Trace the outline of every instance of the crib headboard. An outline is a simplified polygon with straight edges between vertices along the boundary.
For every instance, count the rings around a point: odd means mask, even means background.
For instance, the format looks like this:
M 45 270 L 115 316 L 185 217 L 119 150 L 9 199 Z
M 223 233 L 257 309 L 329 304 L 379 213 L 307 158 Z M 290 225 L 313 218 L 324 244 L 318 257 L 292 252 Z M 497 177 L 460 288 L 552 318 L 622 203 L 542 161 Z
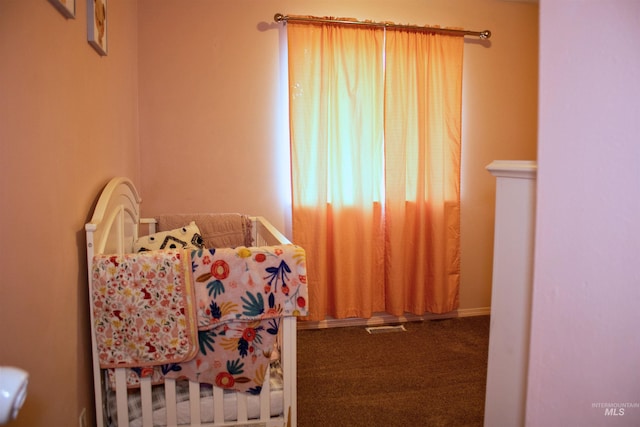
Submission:
M 96 205 L 91 221 L 85 225 L 87 236 L 87 242 L 89 261 L 90 263 L 94 254 L 109 253 L 123 253 L 132 251 L 133 243 L 138 238 L 138 230 L 141 198 L 132 182 L 128 178 L 118 177 L 110 180 L 103 190 Z
M 132 181 L 123 177 L 117 177 L 110 180 L 101 193 L 90 222 L 85 225 L 87 252 L 87 258 L 89 274 L 89 283 L 91 283 L 91 267 L 94 254 L 113 253 L 121 254 L 132 251 L 133 243 L 138 238 L 138 229 L 141 199 Z M 96 402 L 103 402 L 105 397 L 102 387 L 99 361 L 97 357 L 97 352 L 95 332 L 92 327 L 92 349 L 94 390 Z M 96 407 L 96 415 L 98 426 L 103 426 L 103 418 L 102 405 L 98 403 Z M 90 318 L 93 319 L 93 305 L 90 303 Z

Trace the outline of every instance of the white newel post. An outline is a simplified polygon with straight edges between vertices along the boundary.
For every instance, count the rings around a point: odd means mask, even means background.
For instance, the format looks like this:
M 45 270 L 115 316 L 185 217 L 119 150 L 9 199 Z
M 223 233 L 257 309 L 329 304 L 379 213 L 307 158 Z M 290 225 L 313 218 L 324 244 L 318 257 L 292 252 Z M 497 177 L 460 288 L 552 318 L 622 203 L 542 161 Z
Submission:
M 488 427 L 505 426 L 515 427 L 524 425 L 529 349 L 534 237 L 536 190 L 536 161 L 495 161 L 486 167 L 497 179 L 491 313 L 491 317 L 484 425 Z

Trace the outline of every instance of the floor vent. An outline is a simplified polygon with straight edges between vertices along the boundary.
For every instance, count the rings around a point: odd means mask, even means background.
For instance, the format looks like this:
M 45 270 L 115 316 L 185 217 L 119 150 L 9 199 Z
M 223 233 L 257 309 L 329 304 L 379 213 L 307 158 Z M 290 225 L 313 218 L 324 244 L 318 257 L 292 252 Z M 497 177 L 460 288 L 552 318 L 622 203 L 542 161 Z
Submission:
M 393 325 L 395 326 L 385 325 L 387 326 L 382 326 L 366 327 L 365 330 L 370 334 L 374 334 L 394 332 L 402 332 L 406 331 L 404 325 Z

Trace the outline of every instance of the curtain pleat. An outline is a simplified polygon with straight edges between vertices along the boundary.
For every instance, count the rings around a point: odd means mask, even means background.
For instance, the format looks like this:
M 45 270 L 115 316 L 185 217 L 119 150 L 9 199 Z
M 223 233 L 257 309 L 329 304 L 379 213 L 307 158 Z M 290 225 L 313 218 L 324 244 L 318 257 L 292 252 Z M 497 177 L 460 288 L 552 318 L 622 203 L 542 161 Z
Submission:
M 383 47 L 384 33 L 379 29 L 288 23 L 290 115 L 293 197 L 293 240 L 309 253 L 308 274 L 310 294 L 309 319 L 320 320 L 328 314 L 335 317 L 370 317 L 373 311 L 384 311 L 384 264 L 382 260 L 384 243 L 381 208 L 383 173 Z
M 442 313 L 458 308 L 459 267 L 460 201 L 461 105 L 463 38 L 459 37 L 403 30 L 388 30 L 386 44 L 385 114 L 386 256 L 386 282 L 387 312 L 397 315 L 407 312 L 421 314 L 425 312 Z
M 290 123 L 292 167 L 293 241 L 307 250 L 310 299 L 308 320 L 322 320 L 328 315 L 336 318 L 369 317 L 375 312 L 384 311 L 397 315 L 407 312 L 419 314 L 426 312 L 443 313 L 457 308 L 459 279 L 460 131 L 462 56 L 463 38 L 404 31 L 386 30 L 379 28 L 288 22 Z

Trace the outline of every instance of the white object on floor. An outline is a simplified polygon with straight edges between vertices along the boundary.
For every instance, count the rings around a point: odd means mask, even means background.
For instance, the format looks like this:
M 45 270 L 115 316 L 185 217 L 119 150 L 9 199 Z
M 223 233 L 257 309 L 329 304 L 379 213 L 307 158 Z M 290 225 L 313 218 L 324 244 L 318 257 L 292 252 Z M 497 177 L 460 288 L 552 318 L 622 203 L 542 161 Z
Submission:
M 5 424 L 16 418 L 26 398 L 28 381 L 28 373 L 21 369 L 13 367 L 4 367 L 0 366 L 0 424 Z

